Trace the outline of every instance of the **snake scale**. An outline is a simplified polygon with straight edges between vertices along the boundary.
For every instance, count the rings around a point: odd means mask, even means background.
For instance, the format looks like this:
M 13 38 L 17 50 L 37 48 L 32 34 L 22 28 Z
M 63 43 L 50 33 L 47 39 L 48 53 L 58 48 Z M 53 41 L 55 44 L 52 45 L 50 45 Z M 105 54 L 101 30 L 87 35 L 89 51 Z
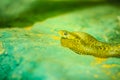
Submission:
M 104 42 L 99 41 L 95 38 L 87 33 L 83 32 L 71 32 L 64 30 L 60 30 L 59 33 L 61 36 L 61 40 L 60 38 L 61 45 L 70 49 L 79 54 L 86 55 L 92 55 L 96 57 L 104 58 L 113 57 L 120 57 L 120 44 L 116 45 L 112 45 Z

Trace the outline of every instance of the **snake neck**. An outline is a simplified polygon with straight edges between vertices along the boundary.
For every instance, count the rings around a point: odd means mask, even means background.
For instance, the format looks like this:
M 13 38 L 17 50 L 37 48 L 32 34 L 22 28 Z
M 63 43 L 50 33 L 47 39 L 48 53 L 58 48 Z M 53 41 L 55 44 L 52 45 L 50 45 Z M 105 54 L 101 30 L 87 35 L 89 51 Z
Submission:
M 112 50 L 110 50 L 110 55 L 112 55 L 114 57 L 120 57 L 120 44 L 118 45 L 112 46 Z

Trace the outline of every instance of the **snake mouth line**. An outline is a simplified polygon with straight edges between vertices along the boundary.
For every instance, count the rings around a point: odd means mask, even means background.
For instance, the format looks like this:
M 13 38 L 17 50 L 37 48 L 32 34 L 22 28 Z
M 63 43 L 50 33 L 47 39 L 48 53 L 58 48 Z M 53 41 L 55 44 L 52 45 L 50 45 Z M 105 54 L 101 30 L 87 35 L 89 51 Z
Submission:
M 61 37 L 61 39 L 68 39 L 65 37 Z

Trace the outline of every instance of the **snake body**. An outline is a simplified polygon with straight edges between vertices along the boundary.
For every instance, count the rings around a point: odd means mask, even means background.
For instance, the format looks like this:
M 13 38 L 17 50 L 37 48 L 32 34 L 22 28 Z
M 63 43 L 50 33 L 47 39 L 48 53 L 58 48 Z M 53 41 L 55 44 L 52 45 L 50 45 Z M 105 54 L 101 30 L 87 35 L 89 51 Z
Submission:
M 112 45 L 104 42 L 99 41 L 95 38 L 87 33 L 83 32 L 71 32 L 64 30 L 60 30 L 59 32 L 61 36 L 61 40 L 59 41 L 61 41 L 61 45 L 70 49 L 79 54 L 88 55 L 92 55 L 96 57 L 106 58 L 109 57 L 120 57 L 120 44 L 116 45 Z

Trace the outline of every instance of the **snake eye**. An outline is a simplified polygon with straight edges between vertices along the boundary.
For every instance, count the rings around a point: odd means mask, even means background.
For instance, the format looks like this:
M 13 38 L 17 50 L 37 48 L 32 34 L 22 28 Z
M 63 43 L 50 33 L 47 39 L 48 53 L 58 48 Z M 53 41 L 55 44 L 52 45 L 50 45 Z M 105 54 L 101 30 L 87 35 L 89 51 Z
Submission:
M 64 32 L 65 37 L 67 34 L 68 36 L 67 32 Z

